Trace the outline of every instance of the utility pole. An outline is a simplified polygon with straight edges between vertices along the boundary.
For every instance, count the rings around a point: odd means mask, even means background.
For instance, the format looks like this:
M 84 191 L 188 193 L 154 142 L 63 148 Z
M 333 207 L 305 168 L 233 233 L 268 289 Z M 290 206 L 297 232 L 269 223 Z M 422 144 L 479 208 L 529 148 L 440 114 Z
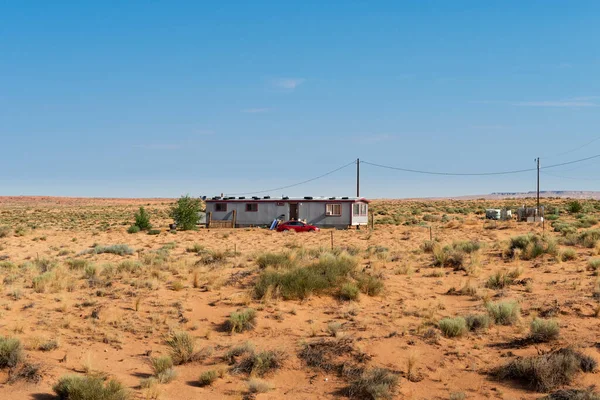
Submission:
M 360 162 L 359 158 L 357 158 L 356 163 L 357 170 L 356 175 L 356 196 L 359 197 L 360 197 Z
M 537 213 L 538 219 L 540 216 L 540 159 L 539 156 L 536 160 L 537 162 Z

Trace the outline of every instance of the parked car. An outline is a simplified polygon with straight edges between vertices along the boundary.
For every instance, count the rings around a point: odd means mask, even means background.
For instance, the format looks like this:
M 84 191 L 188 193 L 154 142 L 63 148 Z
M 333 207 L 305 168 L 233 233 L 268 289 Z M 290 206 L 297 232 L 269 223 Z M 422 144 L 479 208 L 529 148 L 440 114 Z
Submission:
M 315 232 L 321 230 L 317 227 L 300 221 L 288 221 L 283 223 L 282 223 L 277 226 L 277 231 L 279 232 L 293 230 L 297 232 Z

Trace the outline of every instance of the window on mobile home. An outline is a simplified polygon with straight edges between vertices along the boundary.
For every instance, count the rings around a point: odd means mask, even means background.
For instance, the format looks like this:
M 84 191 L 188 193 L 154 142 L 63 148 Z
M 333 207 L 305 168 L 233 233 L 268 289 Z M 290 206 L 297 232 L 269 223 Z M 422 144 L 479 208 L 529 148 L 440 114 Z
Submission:
M 367 214 L 367 204 L 363 203 L 357 203 L 353 204 L 353 215 L 356 216 L 366 216 Z
M 341 216 L 341 212 L 342 208 L 341 209 L 341 204 L 326 204 L 326 215 L 331 216 Z
M 258 210 L 258 203 L 246 203 L 246 212 L 257 212 Z
M 227 203 L 215 203 L 215 212 L 223 212 L 227 211 Z

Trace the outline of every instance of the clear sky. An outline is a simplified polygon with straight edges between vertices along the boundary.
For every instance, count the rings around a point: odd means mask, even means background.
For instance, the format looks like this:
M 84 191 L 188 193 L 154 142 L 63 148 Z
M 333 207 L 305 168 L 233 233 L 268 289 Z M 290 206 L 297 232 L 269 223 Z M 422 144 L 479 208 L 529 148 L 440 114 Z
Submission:
M 532 168 L 538 155 L 546 165 L 600 154 L 600 119 L 600 1 L 347 1 L 218 1 L 0 1 L 0 195 L 42 195 L 148 197 L 251 192 L 283 186 L 317 176 L 357 159 L 406 168 L 453 172 L 480 172 Z M 535 190 L 535 173 L 493 177 L 447 177 L 420 175 L 361 165 L 361 194 L 369 198 L 388 197 L 443 196 Z M 600 159 L 543 171 L 542 190 L 600 190 Z M 354 167 L 349 167 L 319 180 L 287 190 L 274 191 L 270 195 L 355 195 Z

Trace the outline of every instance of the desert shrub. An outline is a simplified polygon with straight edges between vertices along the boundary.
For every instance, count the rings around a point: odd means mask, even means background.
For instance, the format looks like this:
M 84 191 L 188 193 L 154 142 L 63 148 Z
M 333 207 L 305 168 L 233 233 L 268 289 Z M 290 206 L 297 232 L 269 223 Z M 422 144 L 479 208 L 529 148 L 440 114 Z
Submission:
M 362 274 L 357 277 L 357 281 L 358 287 L 361 291 L 369 296 L 376 296 L 380 294 L 383 290 L 384 286 L 382 279 L 376 276 L 368 274 Z
M 569 234 L 573 234 L 577 232 L 577 228 L 574 226 L 568 223 L 559 221 L 556 221 L 551 224 L 555 232 L 558 232 L 565 236 Z
M 453 248 L 449 246 L 442 248 L 438 247 L 434 248 L 433 253 L 434 258 L 433 265 L 439 267 L 451 267 L 457 270 L 462 269 L 463 267 L 465 256 L 466 253 L 462 250 Z
M 489 315 L 485 314 L 480 314 L 478 315 L 467 315 L 465 318 L 466 326 L 469 331 L 475 331 L 488 329 L 490 323 L 490 319 Z
M 578 372 L 592 372 L 596 367 L 596 361 L 592 358 L 570 348 L 564 348 L 548 353 L 530 357 L 518 358 L 494 370 L 492 373 L 502 380 L 507 379 L 519 381 L 535 390 L 542 392 L 548 392 L 560 386 L 570 384 Z
M 54 385 L 53 390 L 61 400 L 126 400 L 131 398 L 130 394 L 122 384 L 115 380 L 110 380 L 106 383 L 101 377 L 95 376 L 86 376 L 68 375 L 60 378 L 58 382 Z
M 600 238 L 600 230 L 596 229 L 597 230 L 589 230 L 581 232 L 577 238 L 577 242 L 584 247 L 589 248 L 594 248 Z
M 594 275 L 599 275 L 600 273 L 600 258 L 596 258 L 594 259 L 590 259 L 588 262 L 588 270 L 594 271 L 593 272 Z
M 148 230 L 152 228 L 152 226 L 150 222 L 150 218 L 143 206 L 140 206 L 139 210 L 135 215 L 135 219 L 134 226 L 136 226 L 141 230 Z
M 174 332 L 166 341 L 166 343 L 169 348 L 170 353 L 173 363 L 176 365 L 184 364 L 193 361 L 195 354 L 195 338 L 186 332 Z
M 559 219 L 559 215 L 553 214 L 547 214 L 546 217 L 547 220 L 551 221 L 555 221 Z
M 511 325 L 517 322 L 520 316 L 520 308 L 517 302 L 498 302 L 496 303 L 490 303 L 486 304 L 486 308 L 490 316 L 495 323 L 501 325 Z
M 426 240 L 421 246 L 422 250 L 427 253 L 433 253 L 434 249 L 440 245 L 435 241 L 431 240 Z
M 199 221 L 199 214 L 201 211 L 201 203 L 200 199 L 193 199 L 187 195 L 181 197 L 174 206 L 170 209 L 170 215 L 176 223 L 177 227 L 183 230 L 194 230 Z
M 130 234 L 134 234 L 140 232 L 141 229 L 136 225 L 131 225 L 127 230 L 128 233 Z
M 237 358 L 245 354 L 254 353 L 255 349 L 254 345 L 250 342 L 245 342 L 245 343 L 233 347 L 228 350 L 222 358 L 230 364 L 235 364 Z
M 541 342 L 548 342 L 557 339 L 559 335 L 560 330 L 559 326 L 557 322 L 553 320 L 544 320 L 539 318 L 535 318 L 531 323 L 530 328 L 530 333 L 529 338 L 533 341 L 538 343 Z
M 568 202 L 566 208 L 569 213 L 574 214 L 581 212 L 583 210 L 583 206 L 582 203 L 576 200 L 575 200 Z
M 442 219 L 442 217 L 438 215 L 426 214 L 422 216 L 423 221 L 430 222 L 440 222 Z
M 473 253 L 481 249 L 481 243 L 477 241 L 471 241 L 459 241 L 453 242 L 452 247 L 453 249 L 461 251 L 468 254 Z
M 219 371 L 215 370 L 210 370 L 202 373 L 199 378 L 199 385 L 203 387 L 205 386 L 209 386 L 217 380 L 220 376 Z
M 341 286 L 339 294 L 339 297 L 344 300 L 357 300 L 359 296 L 360 291 L 356 284 L 352 282 L 347 282 Z
M 45 272 L 33 278 L 32 283 L 33 290 L 37 293 L 45 293 L 50 283 L 54 280 L 55 276 L 53 272 Z
M 466 396 L 464 392 L 451 392 L 449 396 L 449 400 L 465 400 L 466 398 Z
M 575 260 L 577 255 L 576 251 L 572 249 L 565 249 L 561 254 L 561 260 L 564 262 L 568 261 Z
M 461 336 L 467 332 L 467 327 L 465 319 L 461 317 L 454 318 L 445 318 L 439 321 L 438 325 L 443 335 L 450 338 L 455 337 Z
M 348 276 L 355 270 L 357 263 L 355 258 L 342 254 L 338 256 L 327 254 L 320 257 L 317 262 L 305 267 L 299 267 L 284 271 L 276 271 L 271 269 L 267 269 L 260 274 L 255 284 L 254 291 L 255 297 L 262 298 L 269 293 L 273 293 L 286 299 L 304 299 L 314 293 L 329 293 L 343 284 L 348 281 Z
M 147 234 L 150 235 L 158 235 L 162 232 L 158 229 L 151 229 L 149 230 L 148 230 Z
M 516 249 L 521 250 L 521 258 L 525 260 L 530 260 L 538 257 L 544 254 L 547 254 L 556 256 L 558 252 L 555 239 L 548 237 L 542 237 L 538 235 L 530 235 L 532 234 L 514 237 L 510 238 L 509 251 L 509 255 L 513 257 Z
M 254 352 L 245 357 L 233 367 L 232 372 L 235 373 L 245 373 L 253 376 L 257 376 L 261 377 L 269 373 L 282 367 L 283 362 L 286 358 L 285 352 L 269 350 L 271 351 L 263 351 L 258 353 Z
M 361 399 L 384 400 L 393 399 L 398 383 L 398 376 L 387 369 L 381 368 L 373 368 L 365 371 L 358 377 L 352 381 L 347 390 L 348 397 L 355 399 Z
M 20 341 L 15 338 L 0 337 L 0 369 L 5 368 L 13 368 L 19 364 L 23 359 L 24 355 L 23 352 L 23 348 Z
M 0 270 L 12 270 L 16 269 L 16 265 L 13 262 L 9 261 L 0 261 Z
M 60 346 L 59 345 L 58 341 L 54 339 L 50 339 L 40 344 L 37 348 L 41 351 L 51 351 L 56 349 Z
M 11 228 L 8 226 L 0 226 L 0 238 L 4 238 L 9 236 L 11 232 Z
M 586 215 L 583 216 L 577 220 L 576 225 L 579 228 L 584 228 L 586 229 L 591 227 L 597 224 L 599 220 L 595 218 L 590 216 L 585 216 Z
M 248 380 L 247 384 L 248 386 L 248 391 L 253 394 L 258 393 L 265 393 L 272 389 L 272 385 L 265 381 L 260 379 L 253 379 L 255 378 Z
M 489 277 L 485 285 L 487 288 L 496 289 L 501 289 L 506 287 L 515 283 L 515 280 L 519 277 L 521 273 L 520 269 L 517 268 L 510 271 L 502 270 L 497 272 Z
M 132 273 L 138 272 L 142 267 L 142 265 L 139 261 L 135 260 L 125 260 L 118 264 L 117 269 L 118 272 L 121 273 L 123 272 Z
M 92 248 L 84 250 L 79 254 L 102 254 L 106 253 L 119 255 L 123 256 L 126 255 L 130 255 L 134 254 L 134 250 L 127 245 L 123 244 L 119 244 L 115 245 L 105 246 L 97 245 Z
M 8 383 L 14 383 L 23 380 L 33 383 L 39 383 L 43 379 L 42 370 L 41 364 L 23 363 L 23 365 L 18 369 L 11 371 Z
M 167 383 L 171 381 L 176 377 L 176 373 L 173 367 L 173 359 L 169 356 L 160 356 L 155 358 L 151 358 L 150 361 L 154 376 L 155 376 L 159 383 Z
M 564 389 L 556 391 L 541 399 L 542 400 L 600 400 L 600 394 L 594 391 L 594 387 L 586 389 Z
M 77 259 L 68 259 L 70 260 L 66 260 L 66 263 L 70 270 L 83 270 L 89 264 L 89 260 Z
M 256 261 L 259 267 L 262 269 L 269 267 L 280 268 L 289 268 L 295 265 L 292 259 L 291 254 L 287 253 L 263 253 L 258 256 Z
M 236 312 L 231 313 L 229 318 L 226 324 L 228 330 L 232 333 L 241 332 L 254 329 L 256 322 L 256 309 L 248 308 L 243 310 Z

